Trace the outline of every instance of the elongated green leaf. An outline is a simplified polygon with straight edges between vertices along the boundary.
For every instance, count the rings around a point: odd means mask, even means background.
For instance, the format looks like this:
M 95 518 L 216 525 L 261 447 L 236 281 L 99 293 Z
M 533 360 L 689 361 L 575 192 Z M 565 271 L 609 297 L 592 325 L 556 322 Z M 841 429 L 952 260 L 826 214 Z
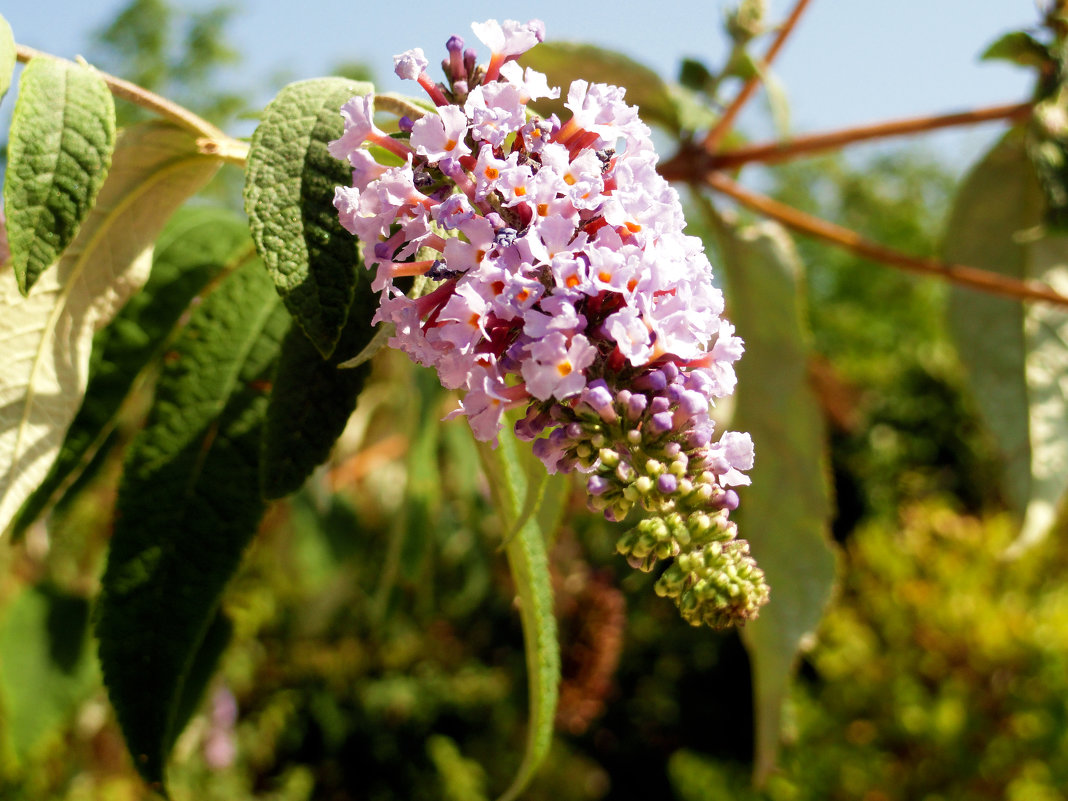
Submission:
M 103 580 L 97 627 L 100 660 L 108 692 L 137 767 L 146 780 L 162 787 L 167 752 L 178 732 L 179 711 L 188 705 L 191 672 L 219 604 L 220 597 L 263 513 L 259 476 L 260 443 L 267 402 L 266 391 L 288 319 L 261 264 L 253 263 L 230 275 L 196 310 L 174 344 L 158 383 L 155 403 L 145 428 L 131 446 L 119 492 L 116 524 Z
M 98 685 L 99 678 L 89 645 L 89 605 L 87 599 L 66 594 L 47 586 L 25 590 L 10 603 L 0 627 L 0 725 L 18 761 L 25 761 L 39 745 L 50 737 L 59 737 L 61 728 L 69 724 L 76 714 L 78 706 L 87 699 Z
M 980 56 L 984 60 L 1006 60 L 1022 66 L 1040 67 L 1052 61 L 1054 57 L 1047 47 L 1026 32 L 1022 31 L 1014 31 L 1004 35 L 990 45 Z
M 1048 531 L 1068 482 L 1068 398 L 1062 384 L 1068 353 L 1068 315 L 1062 309 L 1036 304 L 1025 308 L 1019 301 L 954 287 L 949 310 L 950 327 L 978 405 L 997 442 L 1004 461 L 1008 501 L 1023 519 L 1020 545 L 1034 542 Z M 1010 133 L 982 159 L 961 185 L 947 228 L 943 255 L 947 260 L 971 265 L 1019 279 L 1039 279 L 1065 291 L 1068 263 L 1068 236 L 1040 232 L 1044 212 L 1042 191 L 1032 169 L 1021 132 Z
M 513 801 L 520 796 L 547 755 L 551 744 L 560 675 L 560 657 L 549 567 L 543 534 L 539 528 L 537 515 L 531 515 L 505 543 L 506 556 L 516 587 L 526 650 L 530 712 L 527 747 L 521 764 L 512 784 L 497 801 Z M 479 453 L 507 531 L 512 529 L 522 514 L 528 493 L 537 489 L 529 483 L 523 467 L 520 446 L 509 428 L 504 426 L 496 449 L 485 443 L 479 443 Z
M 799 652 L 810 639 L 832 594 L 835 577 L 835 557 L 829 541 L 832 506 L 825 430 L 819 406 L 807 382 L 808 337 L 802 299 L 801 264 L 791 240 L 779 225 L 767 223 L 736 231 L 726 230 L 723 249 L 733 315 L 747 346 L 738 368 L 737 412 L 731 428 L 751 432 L 757 451 L 751 486 L 743 491 L 738 517 L 740 536 L 746 539 L 771 588 L 771 600 L 742 632 L 752 662 L 756 727 L 755 778 L 760 783 L 774 767 L 779 741 L 782 709 Z
M 92 336 L 112 318 L 128 297 L 145 282 L 150 266 L 153 241 L 172 212 L 211 178 L 220 162 L 198 154 L 193 138 L 169 124 L 149 123 L 129 129 L 119 137 L 112 169 L 87 220 L 54 269 L 49 269 L 25 299 L 20 294 L 13 270 L 0 271 L 0 342 L 5 358 L 0 364 L 0 533 L 7 530 L 15 512 L 44 478 L 85 393 Z
M 94 202 L 107 176 L 115 143 L 115 111 L 111 94 L 103 80 L 91 68 L 47 57 L 32 58 L 23 72 L 11 125 L 4 199 L 11 256 L 20 289 L 25 295 L 44 270 L 53 265 L 65 248 L 71 243 Z
M 562 99 L 555 101 L 539 101 L 534 104 L 541 114 L 558 113 L 565 120 L 569 114 L 563 106 L 571 81 L 579 77 L 591 83 L 606 83 L 626 87 L 626 102 L 638 106 L 642 120 L 649 124 L 658 124 L 673 132 L 680 131 L 680 121 L 669 87 L 655 71 L 617 52 L 592 45 L 564 42 L 540 43 L 521 57 L 521 63 L 546 74 L 550 86 L 561 86 Z
M 235 213 L 212 207 L 181 208 L 157 239 L 150 278 L 141 292 L 133 297 L 111 323 L 94 337 L 85 399 L 67 433 L 59 454 L 40 487 L 29 497 L 15 518 L 12 534 L 16 538 L 40 515 L 61 487 L 65 487 L 87 467 L 90 456 L 94 458 L 107 437 L 118 411 L 143 371 L 161 357 L 164 344 L 194 297 L 222 272 L 256 255 L 244 220 Z
M 370 369 L 369 361 L 353 369 L 340 369 L 340 361 L 364 349 L 375 335 L 371 320 L 379 303 L 361 266 L 354 300 L 335 352 L 326 360 L 298 326 L 294 325 L 286 336 L 273 386 L 265 430 L 262 468 L 264 493 L 266 498 L 279 498 L 297 490 L 317 466 L 325 461 L 353 411 Z
M 372 85 L 339 78 L 321 78 L 290 84 L 269 104 L 253 137 L 246 170 L 245 205 L 256 246 L 288 310 L 325 358 L 331 355 L 339 339 L 354 292 L 358 249 L 356 240 L 340 226 L 332 204 L 336 186 L 352 183 L 348 165 L 331 157 L 326 144 L 344 132 L 339 108 L 347 99 L 373 91 Z
M 16 60 L 16 53 L 14 37 L 10 26 L 0 14 L 0 101 L 5 96 L 11 84 Z

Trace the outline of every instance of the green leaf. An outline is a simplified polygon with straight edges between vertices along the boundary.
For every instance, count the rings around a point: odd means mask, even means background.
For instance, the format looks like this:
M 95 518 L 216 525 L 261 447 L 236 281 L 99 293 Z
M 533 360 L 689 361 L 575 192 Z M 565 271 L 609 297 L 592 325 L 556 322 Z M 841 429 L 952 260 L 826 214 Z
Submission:
M 520 796 L 547 755 L 551 744 L 560 675 L 560 656 L 556 622 L 553 612 L 553 594 L 544 537 L 538 525 L 537 515 L 531 515 L 504 544 L 510 570 L 516 587 L 526 650 L 530 712 L 527 745 L 523 760 L 511 785 L 497 801 L 513 801 Z M 498 447 L 494 448 L 487 443 L 479 443 L 479 454 L 507 532 L 521 519 L 528 493 L 538 491 L 529 484 L 523 467 L 520 446 L 510 428 L 506 425 L 500 434 Z
M 746 353 L 738 364 L 737 411 L 731 427 L 752 433 L 757 457 L 751 476 L 753 485 L 742 491 L 742 504 L 737 513 L 740 536 L 746 539 L 771 588 L 771 600 L 742 632 L 752 662 L 756 727 L 755 777 L 759 784 L 773 769 L 778 749 L 783 705 L 800 650 L 809 644 L 831 595 L 835 579 L 835 556 L 829 541 L 832 502 L 825 429 L 821 411 L 807 381 L 808 334 L 802 296 L 802 266 L 790 237 L 776 224 L 766 223 L 724 232 L 723 251 L 733 317 L 746 344 Z
M 78 708 L 98 686 L 99 679 L 89 644 L 89 602 L 84 598 L 67 594 L 47 586 L 25 589 L 8 606 L 0 628 L 0 727 L 19 761 L 24 762 L 50 737 L 60 738 L 62 727 L 73 721 Z
M 264 436 L 262 471 L 264 495 L 268 498 L 280 498 L 297 490 L 317 466 L 325 461 L 352 413 L 371 367 L 368 361 L 353 369 L 339 369 L 343 359 L 365 348 L 376 333 L 371 321 L 378 304 L 377 295 L 371 291 L 366 272 L 361 266 L 356 295 L 336 349 L 326 360 L 297 325 L 292 326 L 283 344 L 277 374 L 274 379 Z
M 1059 379 L 1064 376 L 1065 351 L 1068 344 L 1068 315 L 1062 309 L 1037 303 L 1024 308 L 1021 301 L 954 287 L 949 304 L 949 324 L 978 406 L 994 436 L 1005 467 L 1008 503 L 1023 518 L 1020 545 L 1036 541 L 1049 529 L 1068 480 L 1068 400 Z M 1068 236 L 1041 232 L 1044 209 L 1042 190 L 1032 170 L 1022 132 L 1008 134 L 976 166 L 961 185 L 949 219 L 943 253 L 946 260 L 981 268 L 1017 279 L 1037 279 L 1067 292 Z
M 116 523 L 104 576 L 96 630 L 105 683 L 136 766 L 148 782 L 162 788 L 167 753 L 178 732 L 179 712 L 187 704 L 198 655 L 219 605 L 221 595 L 265 509 L 260 492 L 259 459 L 267 389 L 288 320 L 265 271 L 257 261 L 228 276 L 196 310 L 175 343 L 158 382 L 155 402 L 144 430 L 136 438 L 127 457 L 117 504 Z
M 1036 40 L 1029 34 L 1023 31 L 1015 31 L 1004 35 L 990 45 L 981 55 L 981 60 L 1006 60 L 1022 66 L 1033 67 L 1040 67 L 1052 61 L 1052 55 L 1047 47 Z
M 680 121 L 668 86 L 655 71 L 619 53 L 592 45 L 564 42 L 540 43 L 521 57 L 521 63 L 546 74 L 550 86 L 560 86 L 562 99 L 554 101 L 538 101 L 532 104 L 542 114 L 558 113 L 563 120 L 570 116 L 563 104 L 572 80 L 581 78 L 591 83 L 605 83 L 626 87 L 626 102 L 638 106 L 641 119 L 648 124 L 657 124 L 676 134 L 680 129 Z
M 10 26 L 0 14 L 0 101 L 5 96 L 11 85 L 13 73 L 17 58 L 15 41 Z
M 74 478 L 80 478 L 91 457 L 97 464 L 96 454 L 108 437 L 118 412 L 146 369 L 162 356 L 165 343 L 195 296 L 211 281 L 255 254 L 245 221 L 235 213 L 212 207 L 181 208 L 161 233 L 155 244 L 151 275 L 141 292 L 132 298 L 112 322 L 94 336 L 86 396 L 67 434 L 57 459 L 42 484 L 25 503 L 14 520 L 12 533 L 16 539 L 44 510 L 61 487 L 66 489 Z
M 340 226 L 333 204 L 335 186 L 351 184 L 351 174 L 346 164 L 330 156 L 326 143 L 341 136 L 344 128 L 340 108 L 347 99 L 374 91 L 370 84 L 339 78 L 321 78 L 290 84 L 268 105 L 253 136 L 246 169 L 245 205 L 256 246 L 289 312 L 325 358 L 331 355 L 340 337 L 355 288 L 358 242 Z
M 11 256 L 20 289 L 24 296 L 46 268 L 51 266 L 72 241 L 94 203 L 108 173 L 116 138 L 114 102 L 106 84 L 91 68 L 47 57 L 32 58 L 23 71 L 11 126 L 3 194 Z
M 147 123 L 124 131 L 119 136 L 112 167 L 96 203 L 76 237 L 54 268 L 44 273 L 27 298 L 21 296 L 13 271 L 0 269 L 0 340 L 4 347 L 4 359 L 0 363 L 0 532 L 6 531 L 17 509 L 43 480 L 80 405 L 85 391 L 93 332 L 105 325 L 148 277 L 153 242 L 171 213 L 209 180 L 221 162 L 198 153 L 193 137 L 166 123 Z

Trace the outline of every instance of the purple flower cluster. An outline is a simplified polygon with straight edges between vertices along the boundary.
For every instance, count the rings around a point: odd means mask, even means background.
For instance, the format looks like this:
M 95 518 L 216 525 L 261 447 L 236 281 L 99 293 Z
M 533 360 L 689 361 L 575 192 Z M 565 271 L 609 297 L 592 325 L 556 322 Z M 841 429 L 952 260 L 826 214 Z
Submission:
M 394 325 L 392 344 L 437 371 L 444 386 L 464 391 L 460 409 L 481 441 L 495 441 L 507 408 L 528 407 L 515 432 L 530 441 L 550 472 L 578 470 L 586 473 L 591 506 L 620 521 L 636 503 L 658 516 L 675 514 L 689 533 L 654 542 L 659 533 L 633 529 L 619 547 L 636 564 L 649 570 L 656 559 L 690 554 L 694 565 L 713 550 L 736 578 L 705 592 L 707 568 L 688 570 L 664 593 L 697 610 L 688 620 L 716 625 L 753 616 L 767 594 L 762 575 L 725 517 L 739 502 L 731 486 L 750 483 L 744 472 L 753 465 L 749 435 L 728 432 L 714 442 L 710 403 L 733 392 L 742 343 L 722 314 L 724 303 L 699 239 L 686 235 L 679 196 L 658 173 L 649 130 L 618 87 L 575 80 L 565 96 L 569 119 L 541 118 L 528 107 L 530 101 L 561 96 L 542 74 L 519 66 L 514 59 L 544 38 L 541 22 L 488 21 L 471 27 L 492 54 L 484 67 L 455 35 L 447 41 L 446 82 L 435 84 L 427 75 L 428 60 L 418 47 L 394 58 L 397 75 L 417 81 L 433 101 L 434 110 L 402 118 L 394 136 L 376 127 L 373 95 L 353 98 L 342 107 L 345 133 L 330 145 L 332 155 L 350 162 L 354 182 L 335 191 L 341 224 L 364 243 L 365 262 L 377 270 L 374 288 L 382 294 L 376 321 Z

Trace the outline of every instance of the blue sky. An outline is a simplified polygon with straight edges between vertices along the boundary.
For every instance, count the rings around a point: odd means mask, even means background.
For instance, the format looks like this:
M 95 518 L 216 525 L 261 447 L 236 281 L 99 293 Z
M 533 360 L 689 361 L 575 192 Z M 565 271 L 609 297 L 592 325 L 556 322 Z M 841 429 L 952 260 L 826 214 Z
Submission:
M 794 132 L 821 130 L 905 116 L 936 113 L 1027 99 L 1030 74 L 1006 64 L 978 61 L 978 54 L 1002 32 L 1035 24 L 1039 15 L 1033 3 L 1017 0 L 814 0 L 775 66 L 789 98 Z M 727 51 L 721 31 L 725 1 L 715 0 L 696 10 L 694 2 L 662 2 L 647 5 L 578 3 L 573 0 L 540 0 L 536 13 L 521 14 L 519 5 L 470 0 L 464 3 L 393 3 L 245 0 L 231 23 L 231 39 L 246 57 L 243 74 L 234 76 L 234 85 L 282 87 L 273 77 L 283 70 L 289 80 L 327 74 L 333 64 L 360 59 L 374 66 L 383 79 L 384 88 L 411 92 L 415 85 L 398 82 L 390 73 L 393 53 L 421 45 L 434 64 L 447 36 L 456 32 L 477 45 L 469 30 L 470 21 L 503 16 L 537 16 L 545 21 L 549 38 L 587 41 L 619 50 L 673 78 L 683 56 L 697 57 L 716 65 Z M 126 1 L 1 0 L 0 9 L 20 42 L 70 58 L 88 50 L 91 31 L 110 21 Z M 997 127 L 985 126 L 981 129 L 934 137 L 931 143 L 953 159 L 967 160 L 996 135 Z M 759 138 L 769 133 L 763 98 L 756 98 L 743 124 Z M 781 18 L 793 4 L 787 0 L 769 0 L 774 18 Z M 186 5 L 201 8 L 212 3 L 196 0 Z M 255 100 L 266 103 L 271 90 Z

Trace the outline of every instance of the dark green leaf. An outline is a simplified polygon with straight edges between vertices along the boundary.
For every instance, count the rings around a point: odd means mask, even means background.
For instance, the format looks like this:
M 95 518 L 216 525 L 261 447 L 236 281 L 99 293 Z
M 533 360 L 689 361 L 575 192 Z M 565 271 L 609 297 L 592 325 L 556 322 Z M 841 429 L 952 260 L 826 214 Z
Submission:
M 88 638 L 89 606 L 87 599 L 66 594 L 48 586 L 26 589 L 9 604 L 0 631 L 0 708 L 3 714 L 3 727 L 18 760 L 24 760 L 44 741 L 51 736 L 59 738 L 61 728 L 73 719 L 79 705 L 89 697 L 99 681 Z
M 101 447 L 119 410 L 145 368 L 160 357 L 165 342 L 194 297 L 220 273 L 255 255 L 244 219 L 233 213 L 217 208 L 195 207 L 180 210 L 159 236 L 155 246 L 151 275 L 141 292 L 132 298 L 109 326 L 94 336 L 89 380 L 84 401 L 68 431 L 59 454 L 46 479 L 21 508 L 13 523 L 13 536 L 17 539 L 48 505 L 55 493 L 86 467 L 87 460 Z
M 108 173 L 115 144 L 115 116 L 113 100 L 105 83 L 91 68 L 46 57 L 33 58 L 23 71 L 11 125 L 4 199 L 11 256 L 20 289 L 25 295 L 43 271 L 54 264 L 72 240 L 89 212 Z
M 1039 42 L 1026 32 L 1016 31 L 1004 35 L 989 46 L 981 55 L 982 60 L 1006 60 L 1022 66 L 1035 67 L 1041 67 L 1053 59 L 1047 47 Z
M 562 99 L 555 101 L 538 101 L 533 104 L 539 112 L 545 115 L 556 112 L 565 120 L 569 115 L 563 104 L 572 80 L 581 78 L 591 83 L 606 83 L 626 87 L 626 102 L 638 106 L 642 120 L 649 124 L 657 124 L 676 134 L 680 129 L 678 115 L 668 86 L 655 71 L 619 53 L 592 45 L 563 42 L 540 43 L 521 57 L 521 63 L 546 74 L 550 85 L 561 86 Z
M 371 366 L 368 361 L 353 369 L 340 369 L 339 362 L 366 347 L 376 332 L 370 321 L 377 308 L 377 297 L 371 290 L 365 270 L 360 267 L 355 297 L 337 347 L 332 355 L 325 359 L 298 326 L 292 325 L 283 343 L 277 374 L 274 381 L 265 429 L 262 467 L 264 495 L 268 498 L 281 498 L 298 489 L 317 466 L 325 461 L 353 411 Z
M 679 81 L 681 85 L 696 92 L 703 92 L 714 85 L 714 77 L 702 61 L 689 58 L 683 58 L 680 66 Z
M 262 266 L 252 262 L 229 276 L 196 310 L 175 343 L 158 382 L 155 403 L 146 426 L 130 447 L 117 504 L 117 518 L 103 581 L 97 628 L 105 683 L 138 770 L 151 783 L 162 788 L 167 751 L 177 734 L 178 716 L 196 658 L 218 608 L 220 597 L 262 515 L 259 461 L 268 387 L 288 319 Z
M 505 551 L 516 588 L 526 650 L 530 712 L 527 747 L 521 764 L 511 785 L 497 801 L 513 801 L 520 796 L 547 755 L 551 744 L 560 675 L 560 656 L 556 622 L 553 612 L 553 593 L 544 539 L 536 514 L 530 516 L 505 543 Z M 528 493 L 538 491 L 528 483 L 519 444 L 508 425 L 501 431 L 497 448 L 479 442 L 479 454 L 507 532 L 521 519 Z
M 176 703 L 170 742 L 165 744 L 165 751 L 169 751 L 173 746 L 176 739 L 191 719 L 202 701 L 206 689 L 214 674 L 220 658 L 229 644 L 233 634 L 233 624 L 220 608 L 213 618 L 197 649 L 181 687 L 181 694 Z
M 770 601 L 742 632 L 752 662 L 756 727 L 755 777 L 761 782 L 774 767 L 779 741 L 783 707 L 799 652 L 811 637 L 830 598 L 835 580 L 835 556 L 829 541 L 832 506 L 826 438 L 821 411 L 807 380 L 807 363 L 810 353 L 801 286 L 802 267 L 791 240 L 779 225 L 768 223 L 739 230 L 724 230 L 723 252 L 732 310 L 747 350 L 738 365 L 737 411 L 731 427 L 752 433 L 756 451 L 751 487 L 744 489 L 737 518 L 740 536 L 750 541 L 752 554 L 765 572 L 771 591 Z
M 354 237 L 342 228 L 333 207 L 334 187 L 352 183 L 347 165 L 329 155 L 326 144 L 344 132 L 340 108 L 347 99 L 373 91 L 372 85 L 339 78 L 324 78 L 289 84 L 267 107 L 253 137 L 246 170 L 245 205 L 256 246 L 288 310 L 325 358 L 333 352 L 343 329 L 356 282 L 358 245 Z

